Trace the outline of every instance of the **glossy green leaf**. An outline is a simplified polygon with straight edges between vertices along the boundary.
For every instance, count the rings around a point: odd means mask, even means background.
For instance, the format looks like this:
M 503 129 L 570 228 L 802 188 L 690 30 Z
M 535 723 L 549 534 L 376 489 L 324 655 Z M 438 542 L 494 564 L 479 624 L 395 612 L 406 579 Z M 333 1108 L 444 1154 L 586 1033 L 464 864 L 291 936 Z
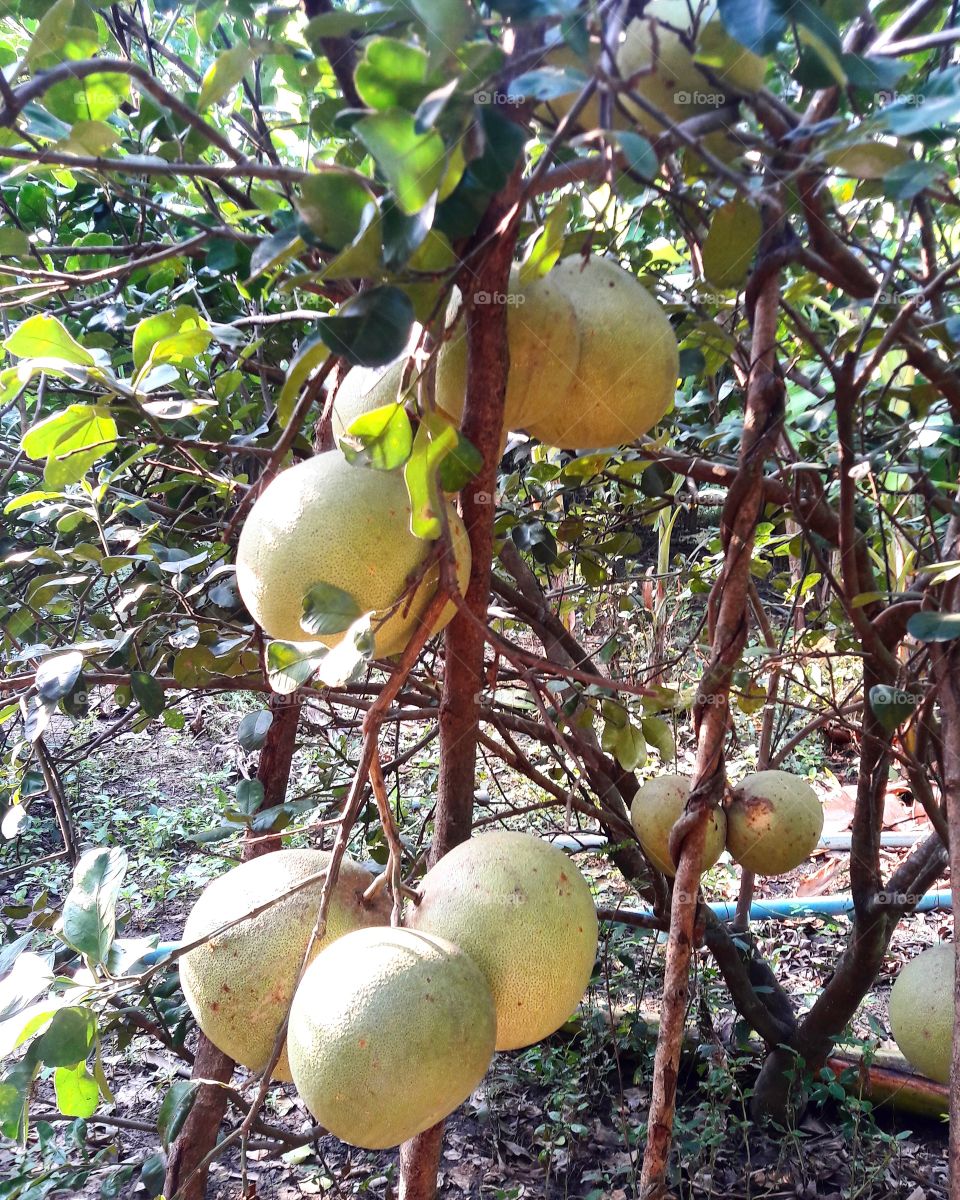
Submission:
M 363 226 L 365 213 L 369 206 L 374 206 L 376 201 L 372 192 L 353 172 L 326 170 L 312 177 L 301 185 L 297 210 L 320 244 L 339 251 L 354 240 Z
M 355 85 L 361 98 L 371 109 L 384 110 L 396 107 L 411 110 L 415 109 L 424 95 L 429 90 L 427 82 L 429 63 L 428 55 L 419 47 L 392 37 L 380 37 L 369 40 L 355 71 Z
M 774 50 L 787 29 L 786 4 L 781 0 L 718 0 L 719 14 L 727 32 L 744 46 L 758 54 L 768 54 Z
M 99 1089 L 96 1081 L 86 1068 L 84 1064 L 80 1063 L 73 1067 L 58 1067 L 54 1073 L 54 1085 L 57 1107 L 63 1116 L 86 1118 L 91 1117 L 96 1110 L 99 1099 Z
M 249 754 L 261 748 L 273 723 L 273 714 L 268 710 L 259 710 L 245 715 L 239 723 L 237 736 L 239 744 L 244 751 Z
M 61 920 L 62 936 L 73 947 L 96 963 L 104 961 L 114 938 L 116 929 L 116 903 L 127 868 L 127 856 L 123 848 L 93 848 L 84 853 L 74 870 L 73 885 L 64 904 Z
M 325 656 L 327 650 L 314 643 L 297 643 L 275 640 L 268 643 L 266 656 L 268 676 L 271 689 L 278 694 L 284 695 L 291 694 L 309 681 Z
M 43 481 L 51 488 L 62 487 L 79 480 L 93 464 L 115 446 L 117 434 L 117 426 L 109 411 L 102 406 L 74 404 L 47 418 L 29 430 L 22 439 L 23 451 L 32 459 L 47 458 Z
M 93 1047 L 96 1037 L 96 1017 L 93 1011 L 86 1007 L 77 1006 L 60 1008 L 55 1012 L 47 1030 L 37 1040 L 35 1052 L 39 1061 L 49 1067 L 72 1067 L 85 1061 Z
M 130 98 L 130 81 L 127 75 L 114 72 L 104 72 L 86 76 L 81 79 L 68 79 L 54 85 L 47 90 L 44 101 L 46 108 L 56 117 L 72 126 L 79 122 L 103 122 Z
M 208 323 L 194 307 L 182 304 L 169 311 L 147 317 L 140 321 L 134 330 L 132 342 L 134 364 L 139 373 L 148 362 L 154 364 L 164 362 L 177 363 L 193 358 L 207 348 L 212 338 Z
M 3 349 L 21 359 L 39 358 L 46 359 L 58 359 L 81 366 L 92 366 L 95 362 L 93 356 L 73 337 L 55 316 L 38 314 L 23 322 L 3 341 Z
M 411 530 L 417 537 L 434 540 L 443 535 L 440 514 L 445 503 L 441 490 L 438 475 L 439 464 L 456 448 L 458 440 L 457 429 L 436 413 L 426 413 L 419 426 L 414 440 L 411 454 L 404 468 L 404 476 L 411 504 Z
M 950 641 L 960 638 L 960 613 L 943 613 L 931 611 L 917 613 L 910 617 L 907 624 L 907 630 L 910 635 L 920 641 L 927 642 L 939 642 Z
M 197 104 L 198 111 L 202 112 L 226 98 L 229 94 L 241 81 L 256 59 L 256 51 L 242 42 L 236 45 L 220 53 L 204 74 Z
M 298 398 L 308 380 L 329 356 L 330 351 L 319 337 L 315 337 L 302 343 L 289 367 L 277 401 L 277 421 L 284 428 L 289 422 Z
M 68 651 L 44 659 L 36 670 L 36 685 L 40 699 L 46 703 L 55 704 L 71 692 L 80 676 L 84 660 L 81 651 Z
M 724 205 L 714 213 L 703 249 L 704 272 L 710 282 L 719 288 L 733 288 L 741 286 L 746 279 L 756 255 L 762 230 L 761 216 L 751 203 L 738 199 Z
M 630 131 L 617 131 L 611 134 L 611 138 L 619 147 L 623 154 L 627 168 L 645 179 L 654 179 L 659 171 L 659 161 L 650 142 L 640 134 Z
M 323 319 L 319 326 L 319 334 L 329 348 L 352 365 L 371 366 L 385 365 L 399 356 L 407 345 L 414 319 L 413 307 L 408 297 L 395 286 L 383 286 L 368 290 L 343 304 L 335 315 Z
M 321 582 L 310 588 L 303 600 L 300 624 L 306 633 L 316 636 L 326 636 L 345 632 L 363 611 L 354 597 L 346 591 L 334 585 Z
M 455 493 L 460 491 L 474 478 L 478 475 L 483 465 L 483 458 L 475 446 L 457 429 L 457 444 L 446 457 L 441 460 L 438 470 L 438 475 L 441 488 L 445 493 Z
M 130 677 L 130 684 L 135 698 L 146 715 L 152 717 L 157 717 L 163 712 L 165 705 L 165 696 L 164 689 L 149 673 L 141 671 L 132 671 Z
M 264 784 L 258 779 L 243 779 L 237 785 L 235 795 L 236 799 L 234 809 L 237 814 L 244 818 L 252 816 L 262 805 L 265 793 Z
M 350 462 L 383 470 L 392 470 L 404 464 L 410 456 L 413 442 L 413 435 L 410 420 L 403 405 L 393 402 L 356 417 L 340 440 L 341 449 Z
M 916 710 L 920 700 L 919 696 L 889 685 L 876 685 L 870 688 L 868 698 L 870 708 L 878 722 L 887 733 L 894 733 Z
M 446 167 L 446 148 L 442 138 L 434 131 L 417 134 L 413 115 L 398 109 L 392 109 L 358 120 L 353 130 L 363 142 L 392 188 L 403 211 L 413 214 L 425 207 L 439 188 Z
M 526 258 L 520 268 L 520 285 L 524 286 L 548 273 L 558 260 L 563 248 L 567 222 L 572 208 L 573 200 L 572 196 L 565 196 L 560 198 L 551 210 L 542 228 L 535 237 Z
M 544 66 L 528 71 L 511 80 L 508 89 L 508 96 L 515 100 L 533 100 L 542 102 L 581 91 L 589 80 L 585 72 L 577 68 Z
M 157 1127 L 164 1149 L 168 1149 L 181 1130 L 196 1098 L 200 1084 L 193 1080 L 176 1080 L 171 1084 L 163 1098 L 157 1118 Z

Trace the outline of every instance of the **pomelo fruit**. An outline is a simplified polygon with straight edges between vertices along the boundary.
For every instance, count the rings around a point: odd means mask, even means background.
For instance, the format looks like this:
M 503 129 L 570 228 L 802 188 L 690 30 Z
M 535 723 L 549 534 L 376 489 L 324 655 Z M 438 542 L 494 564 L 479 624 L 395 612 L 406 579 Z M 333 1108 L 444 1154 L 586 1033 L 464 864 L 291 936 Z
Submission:
M 192 950 L 180 959 L 180 976 L 185 998 L 201 1029 L 220 1050 L 256 1072 L 265 1067 L 292 996 L 300 967 L 319 910 L 324 879 L 320 878 Z M 308 878 L 326 871 L 331 856 L 327 852 L 308 849 L 286 849 L 260 856 L 242 864 L 214 880 L 200 895 L 186 922 L 183 939 L 190 943 L 281 895 Z M 343 859 L 330 903 L 324 938 L 318 941 L 313 954 L 357 928 L 389 922 L 391 904 L 385 893 L 365 905 L 361 898 L 374 877 L 351 859 Z M 274 1079 L 291 1079 L 285 1049 L 274 1071 Z
M 500 831 L 483 833 L 456 847 L 428 871 L 421 884 L 419 904 L 409 906 L 405 920 L 408 927 L 448 939 L 464 949 L 481 969 L 490 984 L 497 1010 L 497 1049 L 504 1050 L 528 1046 L 555 1031 L 573 1014 L 587 987 L 595 961 L 598 932 L 595 906 L 586 880 L 563 852 L 534 836 L 520 832 Z
M 295 1085 L 313 1116 L 342 1141 L 371 1150 L 396 1146 L 444 1119 L 471 1094 L 487 1070 L 495 1047 L 496 1016 L 489 986 L 475 963 L 456 944 L 408 929 L 387 927 L 356 931 L 330 945 L 310 965 L 294 998 L 288 1032 L 290 1064 Z
M 416 537 L 410 530 L 411 506 L 402 471 L 383 471 L 351 465 L 339 451 L 328 451 L 284 470 L 269 484 L 250 510 L 241 532 L 236 557 L 237 585 L 249 613 L 271 638 L 336 646 L 344 634 L 310 636 L 300 625 L 304 598 L 315 584 L 329 584 L 348 592 L 363 613 L 372 610 L 376 656 L 400 653 L 414 633 L 436 590 L 440 565 L 433 563 L 410 595 L 410 586 L 433 549 L 433 543 Z M 469 540 L 462 522 L 451 504 L 447 508 L 460 588 L 465 589 L 470 569 Z M 446 625 L 456 610 L 451 600 L 432 632 Z
M 507 304 L 507 324 L 510 362 L 504 416 L 504 430 L 525 429 L 530 416 L 544 409 L 556 396 L 568 394 L 575 383 L 575 374 L 580 355 L 581 325 L 574 299 L 567 292 L 560 277 L 552 271 L 521 288 L 518 267 L 512 272 L 508 294 L 489 298 L 490 303 Z M 448 308 L 447 325 L 455 324 L 450 337 L 442 346 L 437 361 L 436 404 L 459 424 L 464 408 L 467 377 L 467 348 L 466 323 L 462 316 L 454 324 L 461 305 L 461 297 L 456 291 Z
M 677 867 L 669 853 L 669 838 L 672 828 L 683 812 L 690 790 L 690 780 L 672 773 L 655 777 L 643 783 L 636 793 L 631 806 L 631 822 L 645 854 L 660 871 L 673 878 Z M 709 817 L 705 843 L 700 868 L 701 875 L 716 863 L 725 846 L 726 818 L 723 810 L 714 810 Z
M 893 1036 L 901 1052 L 916 1070 L 940 1084 L 949 1084 L 953 1033 L 955 974 L 955 948 L 953 943 L 944 943 L 926 949 L 904 966 L 894 983 L 889 1002 L 889 1018 Z
M 768 770 L 746 776 L 733 790 L 732 799 L 727 808 L 727 849 L 741 865 L 758 874 L 777 875 L 790 871 L 806 860 L 818 844 L 823 825 L 823 810 L 819 799 L 809 784 L 788 772 Z
M 544 443 L 571 450 L 617 446 L 634 441 L 652 429 L 674 402 L 679 365 L 677 341 L 670 322 L 658 301 L 631 274 L 612 261 L 594 256 L 586 261 L 578 256 L 563 259 L 546 277 L 568 297 L 577 314 L 580 331 L 579 352 L 573 381 L 562 391 L 557 388 L 544 389 L 524 409 L 524 428 Z

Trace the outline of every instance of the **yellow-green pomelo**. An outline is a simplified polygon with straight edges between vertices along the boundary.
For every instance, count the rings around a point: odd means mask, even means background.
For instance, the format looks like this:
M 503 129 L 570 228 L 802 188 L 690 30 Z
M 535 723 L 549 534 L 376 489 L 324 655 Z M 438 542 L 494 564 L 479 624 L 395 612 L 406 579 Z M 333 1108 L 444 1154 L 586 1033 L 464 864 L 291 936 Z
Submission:
M 576 309 L 580 332 L 575 378 L 566 389 L 543 389 L 524 411 L 526 429 L 544 443 L 567 449 L 593 449 L 630 443 L 651 430 L 674 402 L 679 365 L 678 343 L 668 318 L 657 300 L 631 274 L 612 261 L 594 256 L 585 261 L 576 256 L 563 259 L 547 276 Z
M 496 1018 L 491 992 L 480 970 L 462 949 L 448 941 L 406 929 L 385 927 L 351 933 L 324 950 L 310 966 L 293 1000 L 288 1031 L 288 1047 L 294 1084 L 314 1117 L 342 1141 L 369 1149 L 383 1149 L 400 1144 L 445 1118 L 470 1095 L 487 1071 L 494 1049 Z
M 518 268 L 511 275 L 510 289 L 506 296 L 487 296 L 487 303 L 507 303 L 507 325 L 510 362 L 504 416 L 504 430 L 527 428 L 530 417 L 545 408 L 558 395 L 567 394 L 574 385 L 581 340 L 575 296 L 569 296 L 560 278 L 551 272 L 521 287 Z M 438 355 L 436 383 L 436 404 L 459 423 L 462 416 L 467 382 L 467 345 L 465 320 L 462 315 Z M 455 297 L 448 312 L 448 325 L 458 308 L 459 300 Z
M 338 442 L 357 418 L 380 407 L 406 398 L 401 395 L 401 386 L 405 359 L 400 360 L 384 369 L 353 367 L 347 374 L 338 388 L 331 413 L 332 433 Z
M 736 92 L 753 92 L 762 86 L 766 68 L 765 61 L 732 39 L 716 17 L 716 3 L 688 4 L 687 0 L 654 0 L 646 5 L 643 16 L 629 22 L 617 54 L 617 67 L 622 79 L 631 81 L 630 88 L 677 124 L 733 100 L 719 89 L 726 85 Z M 620 101 L 645 131 L 657 137 L 666 127 L 626 95 Z M 710 76 L 695 61 L 695 52 L 702 54 Z M 690 18 L 696 14 L 696 29 Z
M 898 976 L 890 995 L 889 1012 L 891 1030 L 902 1055 L 922 1074 L 942 1084 L 949 1084 L 953 1031 L 955 982 L 955 948 L 953 943 L 944 943 L 925 950 L 905 966 Z
M 350 594 L 363 612 L 374 611 L 375 655 L 384 656 L 402 652 L 415 631 L 437 588 L 440 564 L 431 565 L 410 595 L 410 587 L 433 548 L 433 543 L 416 537 L 410 530 L 411 505 L 402 472 L 352 466 L 339 451 L 329 451 L 287 469 L 273 479 L 251 509 L 240 536 L 236 562 L 238 590 L 251 615 L 271 638 L 336 645 L 344 634 L 310 636 L 300 626 L 304 597 L 316 584 L 330 584 Z M 469 541 L 462 522 L 452 505 L 447 510 L 461 591 L 465 589 L 470 569 Z M 456 606 L 450 601 L 432 632 L 442 628 L 452 617 Z
M 286 849 L 255 858 L 218 877 L 204 890 L 187 919 L 183 937 L 188 944 L 283 895 L 276 903 L 205 942 L 180 959 L 180 976 L 185 998 L 203 1032 L 222 1052 L 256 1072 L 265 1067 L 289 1004 L 320 906 L 324 877 L 286 896 L 294 886 L 326 871 L 331 856 L 326 852 L 307 849 Z M 328 910 L 325 937 L 317 943 L 313 954 L 355 929 L 389 922 L 390 904 L 385 894 L 367 905 L 361 899 L 374 876 L 351 860 L 343 860 Z M 274 1079 L 291 1079 L 285 1048 L 274 1071 Z
M 727 847 L 734 858 L 747 869 L 761 875 L 778 875 L 790 871 L 806 860 L 818 844 L 823 825 L 823 810 L 820 800 L 808 783 L 789 773 L 773 769 L 746 776 L 733 791 L 733 798 L 727 809 Z
M 690 779 L 673 774 L 656 776 L 645 782 L 636 793 L 631 806 L 631 821 L 645 854 L 660 871 L 671 877 L 676 874 L 676 866 L 669 852 L 669 839 L 672 828 L 683 812 L 690 790 Z M 726 818 L 722 810 L 715 810 L 710 813 L 700 869 L 701 875 L 716 863 L 725 846 Z
M 585 992 L 595 960 L 597 944 L 597 916 L 589 886 L 575 865 L 558 849 L 533 836 L 520 832 L 500 831 L 478 835 L 445 855 L 422 879 L 420 902 L 408 911 L 407 926 L 445 938 L 462 947 L 480 967 L 491 986 L 497 1010 L 497 1050 L 525 1047 L 551 1034 L 571 1016 Z

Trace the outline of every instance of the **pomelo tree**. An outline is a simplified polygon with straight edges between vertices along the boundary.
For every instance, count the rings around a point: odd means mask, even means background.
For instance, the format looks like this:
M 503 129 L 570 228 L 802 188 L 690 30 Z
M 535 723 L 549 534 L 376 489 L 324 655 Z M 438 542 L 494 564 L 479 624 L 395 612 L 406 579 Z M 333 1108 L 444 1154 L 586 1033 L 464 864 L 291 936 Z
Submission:
M 960 91 L 951 4 L 795 0 L 583 5 L 566 0 L 373 4 L 45 0 L 8 0 L 0 21 L 0 321 L 0 473 L 6 494 L 2 607 L 3 839 L 15 845 L 50 806 L 75 878 L 60 915 L 61 963 L 79 955 L 87 975 L 82 1002 L 57 1010 L 40 955 L 22 959 L 33 981 L 10 1002 L 13 1017 L 40 1003 L 0 1082 L 3 1134 L 25 1138 L 37 1072 L 53 1067 L 64 1113 L 90 1115 L 110 1089 L 98 1052 L 118 1001 L 139 1027 L 171 1040 L 153 1015 L 166 966 L 116 944 L 116 898 L 126 866 L 121 849 L 86 845 L 70 780 L 79 755 L 130 730 L 184 725 L 184 708 L 230 692 L 257 699 L 237 735 L 259 764 L 225 808 L 222 836 L 241 835 L 244 859 L 272 850 L 316 807 L 287 793 L 303 711 L 355 730 L 349 787 L 325 795 L 335 868 L 358 841 L 379 842 L 395 907 L 423 864 L 400 839 L 387 776 L 400 782 L 401 753 L 387 754 L 393 726 L 437 738 L 436 787 L 422 825 L 431 865 L 472 833 L 478 755 L 533 789 L 537 800 L 507 806 L 516 818 L 549 811 L 608 835 L 607 853 L 648 908 L 635 922 L 668 932 L 663 1000 L 640 1193 L 664 1191 L 693 950 L 713 955 L 736 1009 L 766 1047 L 754 1094 L 755 1115 L 780 1118 L 799 1103 L 797 1066 L 819 1067 L 877 976 L 894 929 L 948 866 L 949 831 L 960 826 L 960 719 L 956 425 L 959 419 L 955 137 Z M 744 871 L 738 920 L 725 924 L 698 902 L 707 824 L 726 797 L 730 738 L 749 736 L 758 771 L 779 769 L 826 732 L 855 742 L 859 757 L 849 870 L 855 920 L 812 1006 L 800 1012 L 748 934 L 753 877 Z M 435 580 L 423 619 L 388 661 L 361 628 L 360 564 L 347 559 L 294 602 L 304 634 L 339 638 L 338 647 L 264 634 L 245 609 L 236 583 L 237 540 L 255 503 L 278 472 L 337 446 L 396 478 Z M 201 1196 L 211 1158 L 258 1127 L 270 1072 L 218 1148 L 234 1063 L 201 1036 L 192 1057 L 194 1081 L 173 1086 L 163 1112 L 167 1198 Z M 643 854 L 628 817 L 642 775 L 675 773 L 676 731 L 692 724 L 696 750 L 689 797 L 669 839 L 674 880 Z M 879 856 L 884 796 L 894 769 L 926 812 L 935 831 L 885 877 Z M 583 259 L 616 265 L 644 287 L 651 316 L 638 334 L 628 299 L 587 323 Z M 611 447 L 610 422 L 665 365 L 678 375 L 674 406 Z M 402 1147 L 400 1192 L 409 1200 L 435 1195 L 441 1126 Z M 334 426 L 337 390 L 392 364 L 392 394 Z M 471 571 L 460 594 L 444 493 L 469 536 Z M 954 1190 L 960 1189 L 960 1087 L 952 1088 Z M 540 385 L 572 349 L 570 391 Z M 680 355 L 646 358 L 668 321 Z M 522 298 L 540 289 L 545 320 L 525 325 Z M 598 395 L 597 427 L 568 429 Z M 448 604 L 457 610 L 441 637 L 430 637 Z M 106 720 L 93 737 L 83 719 L 92 709 Z M 512 402 L 511 370 L 530 380 Z M 680 533 L 715 508 L 691 542 Z

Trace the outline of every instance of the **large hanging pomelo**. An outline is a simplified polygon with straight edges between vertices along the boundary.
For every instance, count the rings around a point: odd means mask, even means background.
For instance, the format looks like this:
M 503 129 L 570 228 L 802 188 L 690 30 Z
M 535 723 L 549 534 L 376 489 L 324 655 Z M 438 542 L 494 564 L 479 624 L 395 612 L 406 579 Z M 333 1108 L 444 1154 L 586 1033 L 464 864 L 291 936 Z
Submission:
M 542 442 L 567 449 L 588 449 L 617 446 L 633 441 L 650 431 L 673 404 L 679 367 L 678 346 L 672 327 L 660 304 L 631 274 L 612 261 L 594 256 L 586 261 L 578 256 L 563 259 L 548 275 L 576 309 L 580 329 L 579 352 L 573 383 L 564 391 L 546 390 L 524 410 L 524 427 Z
M 788 772 L 768 770 L 746 776 L 733 790 L 732 799 L 727 809 L 727 847 L 734 858 L 747 869 L 761 875 L 779 875 L 790 871 L 806 860 L 818 844 L 823 825 L 823 809 L 818 797 L 809 784 Z
M 288 1032 L 290 1063 L 296 1087 L 315 1118 L 341 1140 L 370 1150 L 396 1146 L 442 1120 L 468 1097 L 485 1074 L 494 1050 L 496 1019 L 491 991 L 479 969 L 462 949 L 442 939 L 404 928 L 365 929 L 344 937 L 323 951 L 308 969 L 293 1001 Z
M 254 1071 L 263 1070 L 289 1005 L 320 906 L 324 875 L 191 951 L 180 960 L 180 976 L 185 997 L 201 1029 L 220 1050 Z M 187 919 L 183 937 L 187 944 L 258 908 L 312 877 L 325 873 L 331 856 L 326 852 L 308 849 L 287 849 L 259 856 L 218 877 L 204 890 Z M 374 876 L 348 858 L 342 862 L 328 912 L 325 935 L 316 945 L 313 954 L 355 929 L 389 922 L 390 903 L 385 894 L 366 905 L 361 898 Z M 285 1049 L 273 1074 L 283 1081 L 291 1078 Z
M 538 413 L 559 394 L 568 394 L 575 382 L 575 374 L 580 354 L 581 327 L 575 301 L 567 292 L 560 277 L 551 272 L 521 287 L 518 267 L 512 273 L 508 294 L 502 296 L 484 295 L 487 303 L 507 304 L 507 326 L 510 364 L 504 414 L 504 430 L 526 429 L 531 415 Z M 467 376 L 467 341 L 465 320 L 462 315 L 438 355 L 436 382 L 436 403 L 459 423 L 463 413 Z M 449 306 L 447 319 L 449 325 L 460 310 L 461 298 L 457 293 Z
M 282 472 L 267 487 L 248 514 L 237 548 L 237 584 L 250 614 L 271 638 L 295 641 L 317 641 L 333 647 L 342 639 L 343 633 L 312 637 L 300 625 L 305 595 L 317 584 L 329 584 L 350 594 L 361 612 L 374 610 L 375 655 L 384 656 L 403 652 L 437 589 L 439 564 L 432 564 L 411 593 L 411 588 L 434 544 L 417 537 L 410 530 L 411 505 L 402 472 L 352 466 L 338 450 L 318 455 Z M 465 590 L 470 570 L 469 540 L 462 522 L 451 504 L 447 510 L 461 591 Z M 447 624 L 456 609 L 451 600 L 432 632 Z
M 408 910 L 407 926 L 445 938 L 462 947 L 480 967 L 491 986 L 497 1010 L 497 1049 L 512 1049 L 532 1044 L 556 1030 L 571 1016 L 586 990 L 595 960 L 598 936 L 596 911 L 587 881 L 564 853 L 531 834 L 501 831 L 480 834 L 446 854 L 423 878 L 419 903 Z
M 672 828 L 683 812 L 690 790 L 690 780 L 672 773 L 655 777 L 643 783 L 636 793 L 631 806 L 631 821 L 645 854 L 660 871 L 672 878 L 676 873 L 676 866 L 669 852 L 669 839 Z M 726 829 L 726 818 L 723 811 L 714 809 L 709 816 L 705 843 L 699 871 L 701 875 L 717 862 L 724 848 Z
M 902 969 L 893 987 L 889 1002 L 889 1016 L 892 1033 L 902 1054 L 919 1072 L 942 1084 L 949 1084 L 953 1031 L 955 982 L 955 948 L 953 943 L 944 943 L 926 949 Z

